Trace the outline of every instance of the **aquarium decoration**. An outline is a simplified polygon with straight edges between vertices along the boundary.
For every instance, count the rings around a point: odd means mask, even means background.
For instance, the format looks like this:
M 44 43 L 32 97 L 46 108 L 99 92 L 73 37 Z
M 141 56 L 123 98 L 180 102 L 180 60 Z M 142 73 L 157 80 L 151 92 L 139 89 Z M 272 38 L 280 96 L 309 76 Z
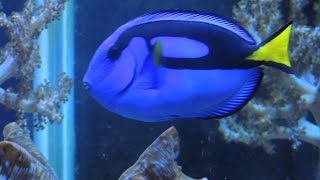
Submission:
M 36 179 L 57 180 L 58 178 L 56 174 L 49 164 L 44 156 L 38 151 L 30 137 L 28 133 L 21 128 L 16 122 L 12 122 L 5 126 L 3 134 L 4 134 L 4 141 L 0 141 L 0 157 L 1 163 L 0 172 L 1 174 L 0 179 Z
M 46 0 L 40 1 L 26 0 L 23 8 L 21 12 L 12 12 L 10 15 L 0 12 L 0 27 L 6 31 L 9 41 L 0 51 L 0 102 L 3 106 L 16 112 L 17 116 L 16 123 L 27 132 L 30 132 L 28 126 L 29 118 L 34 126 L 33 138 L 36 146 L 44 155 L 49 161 L 61 179 L 73 179 L 74 172 L 73 159 L 74 134 L 73 121 L 73 104 L 72 85 L 73 68 L 74 64 L 73 57 L 73 1 L 57 0 Z M 12 79 L 17 79 L 17 86 L 5 89 L 2 85 Z M 18 145 L 11 143 L 12 148 L 16 148 L 24 154 L 29 151 L 21 144 Z M 51 22 L 59 18 L 62 15 L 61 19 L 53 25 Z M 60 125 L 55 124 L 48 126 L 49 121 L 51 125 L 54 121 Z M 37 160 L 30 160 L 30 163 L 37 163 Z M 48 26 L 50 30 L 43 32 Z M 59 75 L 56 72 L 64 72 Z M 62 107 L 68 100 L 68 104 Z M 26 133 L 21 135 L 30 136 Z M 39 134 L 38 130 L 43 130 Z M 61 122 L 64 117 L 65 121 Z M 42 66 L 40 70 L 36 70 Z
M 70 86 L 66 86 L 62 83 L 60 83 L 57 77 L 57 72 L 65 72 L 72 80 L 74 73 L 74 33 L 73 29 L 74 13 L 73 9 L 74 1 L 70 0 L 66 1 L 64 9 L 59 17 L 59 19 L 49 24 L 47 29 L 42 32 L 38 40 L 40 55 L 43 59 L 41 68 L 37 69 L 34 84 L 35 89 L 45 79 L 54 82 L 58 81 L 56 90 L 71 93 L 64 105 L 60 107 L 60 113 L 64 119 L 59 124 L 55 123 L 40 131 L 36 130 L 34 132 L 34 142 L 39 149 L 45 156 L 56 171 L 56 172 L 61 179 L 73 179 L 74 175 L 74 115 L 74 98 L 73 89 L 70 90 Z M 43 0 L 39 0 L 37 4 L 47 3 Z M 46 94 L 46 96 L 50 97 L 55 95 Z
M 293 141 L 293 148 L 296 148 L 302 141 L 310 143 L 320 148 L 320 96 L 319 92 L 320 84 L 320 13 L 320 1 L 293 0 L 287 1 L 277 0 L 273 1 L 269 0 L 265 1 L 241 0 L 233 9 L 233 17 L 245 27 L 254 37 L 258 43 L 286 22 L 293 21 L 292 35 L 291 35 L 289 51 L 294 74 L 290 76 L 282 72 L 266 67 L 262 86 L 258 89 L 257 94 L 240 112 L 219 122 L 220 124 L 219 130 L 223 135 L 226 141 L 231 141 L 240 142 L 252 146 L 262 146 L 269 153 L 275 152 L 274 147 L 271 141 L 277 139 L 284 139 Z M 306 14 L 307 11 L 313 14 L 311 17 Z
M 144 151 L 140 156 L 137 161 L 120 176 L 119 180 L 144 179 L 160 179 L 183 180 L 196 180 L 190 177 L 189 177 L 182 172 L 182 168 L 179 166 L 175 160 L 178 156 L 180 151 L 180 145 L 179 147 L 180 140 L 179 135 L 175 127 L 171 127 L 165 131 Z M 207 180 L 207 178 L 203 178 L 200 180 Z

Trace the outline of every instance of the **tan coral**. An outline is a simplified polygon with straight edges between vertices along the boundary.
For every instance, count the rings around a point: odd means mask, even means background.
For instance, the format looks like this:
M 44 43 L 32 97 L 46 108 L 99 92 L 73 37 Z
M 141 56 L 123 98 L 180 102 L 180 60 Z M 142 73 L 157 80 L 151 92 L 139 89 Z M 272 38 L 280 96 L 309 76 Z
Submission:
M 0 174 L 8 179 L 23 179 L 27 180 L 31 179 L 40 180 L 44 179 L 49 180 L 54 180 L 58 179 L 57 176 L 44 157 L 35 147 L 29 135 L 14 122 L 7 125 L 4 129 L 4 137 L 5 141 L 0 142 L 0 157 L 1 161 Z
M 139 158 L 135 163 L 135 164 L 128 169 L 120 176 L 119 180 L 152 180 L 156 179 L 161 180 L 194 180 L 193 178 L 189 177 L 182 172 L 181 168 L 175 160 L 178 156 L 179 152 L 179 145 L 180 139 L 177 130 L 173 127 L 171 127 L 164 132 L 143 152 Z M 206 178 L 202 178 L 202 180 L 206 180 Z

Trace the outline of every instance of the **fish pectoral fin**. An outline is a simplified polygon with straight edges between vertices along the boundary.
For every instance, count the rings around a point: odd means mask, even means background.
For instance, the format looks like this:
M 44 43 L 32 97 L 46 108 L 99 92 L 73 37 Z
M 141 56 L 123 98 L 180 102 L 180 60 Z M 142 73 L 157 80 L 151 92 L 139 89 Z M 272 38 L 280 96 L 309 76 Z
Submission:
M 139 88 L 146 89 L 157 89 L 161 84 L 161 75 L 163 71 L 163 69 L 157 67 L 153 60 L 153 54 L 150 53 L 146 58 L 142 67 L 142 69 L 140 73 L 139 72 L 138 80 L 137 78 Z
M 161 65 L 162 51 L 162 45 L 160 41 L 157 41 L 153 48 L 152 53 L 152 57 L 155 67 L 159 67 Z
M 251 98 L 259 85 L 263 76 L 263 71 L 259 68 L 250 69 L 252 70 L 252 73 L 250 74 L 250 78 L 241 86 L 237 92 L 220 104 L 205 110 L 201 113 L 201 117 L 205 117 L 206 118 L 210 117 L 215 118 L 223 118 L 228 116 L 238 111 L 244 106 L 247 104 L 247 103 Z

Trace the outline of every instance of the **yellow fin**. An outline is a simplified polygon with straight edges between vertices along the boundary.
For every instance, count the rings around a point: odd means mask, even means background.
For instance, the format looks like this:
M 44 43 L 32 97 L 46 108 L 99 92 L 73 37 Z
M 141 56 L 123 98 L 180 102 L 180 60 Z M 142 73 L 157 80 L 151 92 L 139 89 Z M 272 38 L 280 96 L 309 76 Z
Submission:
M 271 62 L 287 66 L 287 67 L 291 67 L 290 58 L 289 60 L 288 50 L 290 34 L 292 26 L 292 22 L 291 22 L 282 28 L 267 40 L 262 43 L 259 48 L 246 58 L 246 59 L 254 61 L 258 61 Z
M 153 50 L 153 60 L 156 67 L 159 67 L 161 64 L 162 48 L 162 45 L 160 41 L 156 42 L 156 43 Z

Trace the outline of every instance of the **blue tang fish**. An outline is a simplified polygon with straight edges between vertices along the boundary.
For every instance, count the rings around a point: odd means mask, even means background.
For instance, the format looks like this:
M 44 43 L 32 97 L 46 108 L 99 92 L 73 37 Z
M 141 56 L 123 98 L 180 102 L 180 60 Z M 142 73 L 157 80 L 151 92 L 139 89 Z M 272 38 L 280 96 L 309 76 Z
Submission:
M 250 34 L 240 26 L 229 20 L 210 14 L 185 11 L 163 11 L 144 15 L 136 18 L 121 26 L 110 36 L 104 41 L 96 51 L 90 63 L 83 80 L 87 87 L 89 93 L 105 108 L 112 112 L 128 118 L 142 121 L 155 122 L 179 118 L 222 118 L 237 112 L 248 102 L 259 85 L 263 75 L 260 65 L 267 65 L 275 67 L 289 73 L 291 67 L 288 54 L 289 39 L 292 23 L 287 24 L 269 38 L 258 45 Z

